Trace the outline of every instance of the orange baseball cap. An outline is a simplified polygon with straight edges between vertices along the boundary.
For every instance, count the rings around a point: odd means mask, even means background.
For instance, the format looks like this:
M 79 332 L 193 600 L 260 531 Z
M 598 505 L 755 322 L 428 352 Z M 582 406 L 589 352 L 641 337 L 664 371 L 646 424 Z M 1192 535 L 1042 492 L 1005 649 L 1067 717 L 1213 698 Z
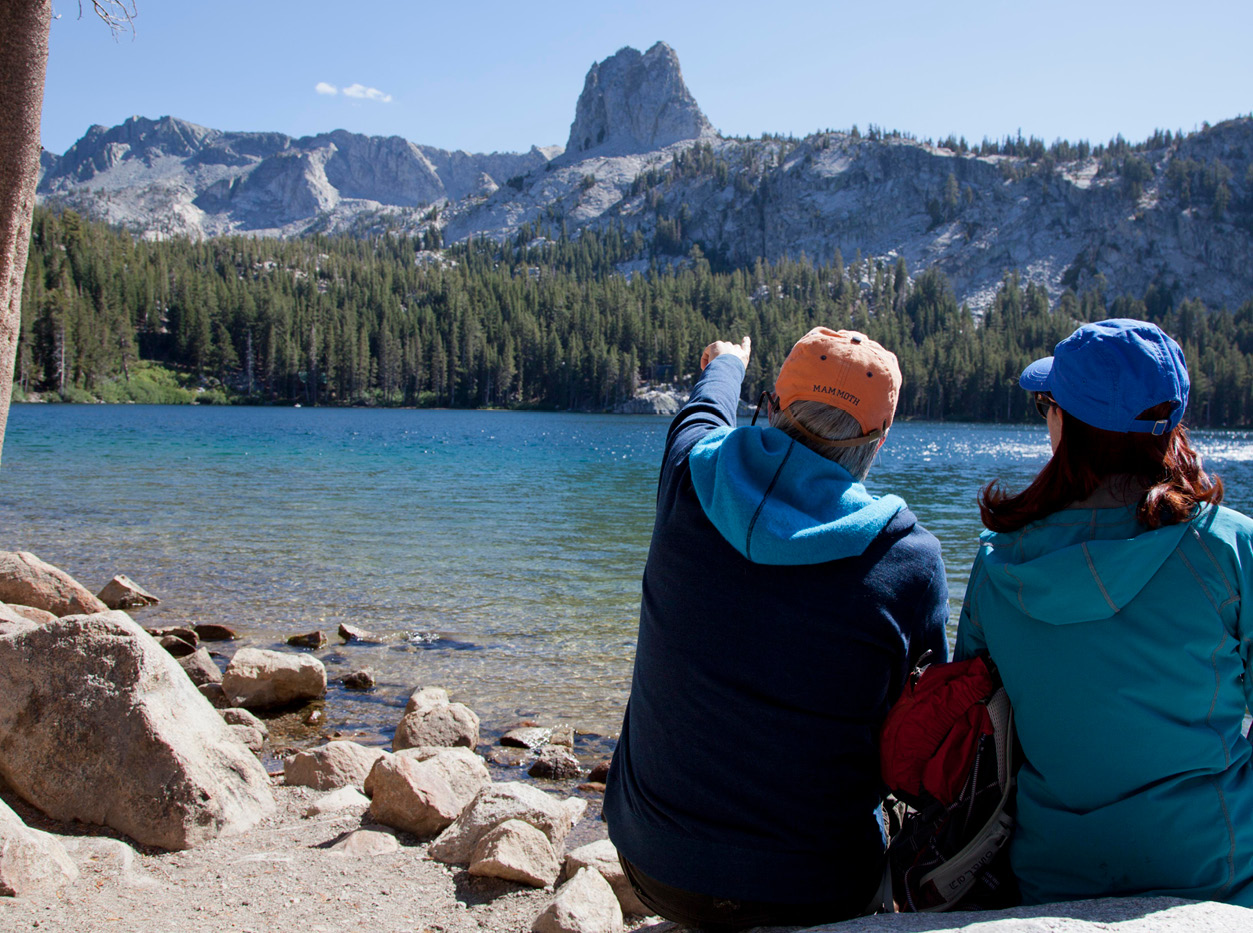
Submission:
M 892 423 L 902 380 L 896 356 L 862 333 L 818 327 L 805 335 L 795 344 L 782 366 L 775 387 L 779 408 L 785 410 L 796 400 L 814 400 L 836 407 L 852 415 L 867 434 L 877 431 L 885 432 Z

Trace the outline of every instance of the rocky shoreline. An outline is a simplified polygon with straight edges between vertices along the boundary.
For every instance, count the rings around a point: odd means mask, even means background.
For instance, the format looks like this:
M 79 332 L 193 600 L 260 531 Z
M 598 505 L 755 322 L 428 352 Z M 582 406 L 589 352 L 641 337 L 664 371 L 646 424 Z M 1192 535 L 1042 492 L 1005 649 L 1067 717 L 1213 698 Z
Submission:
M 206 643 L 234 640 L 235 633 L 221 624 L 145 630 L 128 615 L 159 600 L 122 575 L 94 595 L 66 573 L 26 552 L 0 552 L 0 930 L 415 930 L 433 933 L 615 933 L 647 927 L 666 932 L 674 926 L 649 916 L 625 879 L 598 815 L 607 762 L 586 763 L 575 756 L 575 731 L 567 724 L 516 723 L 490 745 L 481 741 L 479 716 L 436 685 L 416 687 L 386 748 L 338 738 L 307 749 L 284 749 L 270 737 L 284 719 L 317 714 L 328 684 L 325 667 L 303 649 L 326 644 L 322 632 L 292 636 L 292 651 L 239 648 L 223 668 Z M 833 925 L 830 929 L 944 930 L 979 921 L 981 930 L 1253 930 L 1253 912 L 1225 905 L 1153 900 L 1085 902 L 1092 906 L 942 917 L 886 916 Z M 370 640 L 371 633 L 341 625 L 341 641 Z M 368 668 L 347 674 L 361 690 L 373 688 Z

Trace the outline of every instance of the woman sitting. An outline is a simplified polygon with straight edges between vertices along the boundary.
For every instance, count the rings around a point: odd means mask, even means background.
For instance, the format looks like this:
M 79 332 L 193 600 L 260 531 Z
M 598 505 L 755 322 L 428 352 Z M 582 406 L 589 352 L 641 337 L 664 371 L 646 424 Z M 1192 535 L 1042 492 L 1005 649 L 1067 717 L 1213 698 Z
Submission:
M 1253 767 L 1241 724 L 1253 690 L 1249 667 L 1253 633 L 1253 520 L 1221 506 L 1222 482 L 1206 474 L 1182 426 L 1190 381 L 1179 345 L 1154 325 L 1130 319 L 1086 324 L 1056 346 L 1055 355 L 1030 364 L 1019 379 L 1047 421 L 1054 456 L 1025 490 L 1012 494 L 992 481 L 979 497 L 984 532 L 968 585 L 957 636 L 957 658 L 986 651 L 997 665 L 1012 701 L 1023 755 L 1017 790 L 1018 824 L 1011 845 L 1011 863 L 1026 903 L 1136 894 L 1159 894 L 1253 905 Z

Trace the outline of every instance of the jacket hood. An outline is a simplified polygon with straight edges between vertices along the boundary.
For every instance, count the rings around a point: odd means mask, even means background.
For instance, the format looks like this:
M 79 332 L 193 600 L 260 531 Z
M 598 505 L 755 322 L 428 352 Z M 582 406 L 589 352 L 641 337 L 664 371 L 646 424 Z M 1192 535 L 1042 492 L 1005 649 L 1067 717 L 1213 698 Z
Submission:
M 1068 509 L 1054 514 L 1015 533 L 985 532 L 981 537 L 983 564 L 990 585 L 1034 620 L 1055 624 L 1087 622 L 1111 618 L 1135 598 L 1179 545 L 1190 524 L 1186 522 L 1146 531 L 1136 520 L 1133 506 L 1107 509 Z
M 694 446 L 689 456 L 690 474 L 703 511 L 721 534 L 741 555 L 758 564 L 798 565 L 819 563 L 862 554 L 893 517 L 907 506 L 898 496 L 873 497 L 843 467 L 816 453 L 776 428 L 740 427 L 715 429 Z

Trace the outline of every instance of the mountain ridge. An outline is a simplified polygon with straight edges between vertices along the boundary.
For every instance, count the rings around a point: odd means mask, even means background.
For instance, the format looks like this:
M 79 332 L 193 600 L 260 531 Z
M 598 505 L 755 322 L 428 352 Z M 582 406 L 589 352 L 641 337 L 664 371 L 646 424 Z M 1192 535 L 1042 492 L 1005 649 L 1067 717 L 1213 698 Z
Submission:
M 861 256 L 893 264 L 902 258 L 914 274 L 935 264 L 948 276 L 959 299 L 980 310 L 1011 269 L 1044 286 L 1054 301 L 1067 289 L 1143 294 L 1147 287 L 1234 308 L 1253 294 L 1253 119 L 1241 118 L 1141 147 L 1114 146 L 1058 159 L 1043 149 L 1023 155 L 983 154 L 876 133 L 815 133 L 803 138 L 730 139 L 718 136 L 687 90 L 674 49 L 659 42 L 643 54 L 627 47 L 591 67 L 578 100 L 567 146 L 532 147 L 527 153 L 475 154 L 338 130 L 306 137 L 218 131 L 174 118 L 132 118 L 113 128 L 94 126 L 60 158 L 45 152 L 39 189 L 40 200 L 63 204 L 145 236 L 247 234 L 290 236 L 319 232 L 435 232 L 447 243 L 482 235 L 501 240 L 544 225 L 569 231 L 617 225 L 648 245 L 638 261 L 685 262 L 694 245 L 716 262 L 749 267 L 759 258 Z

